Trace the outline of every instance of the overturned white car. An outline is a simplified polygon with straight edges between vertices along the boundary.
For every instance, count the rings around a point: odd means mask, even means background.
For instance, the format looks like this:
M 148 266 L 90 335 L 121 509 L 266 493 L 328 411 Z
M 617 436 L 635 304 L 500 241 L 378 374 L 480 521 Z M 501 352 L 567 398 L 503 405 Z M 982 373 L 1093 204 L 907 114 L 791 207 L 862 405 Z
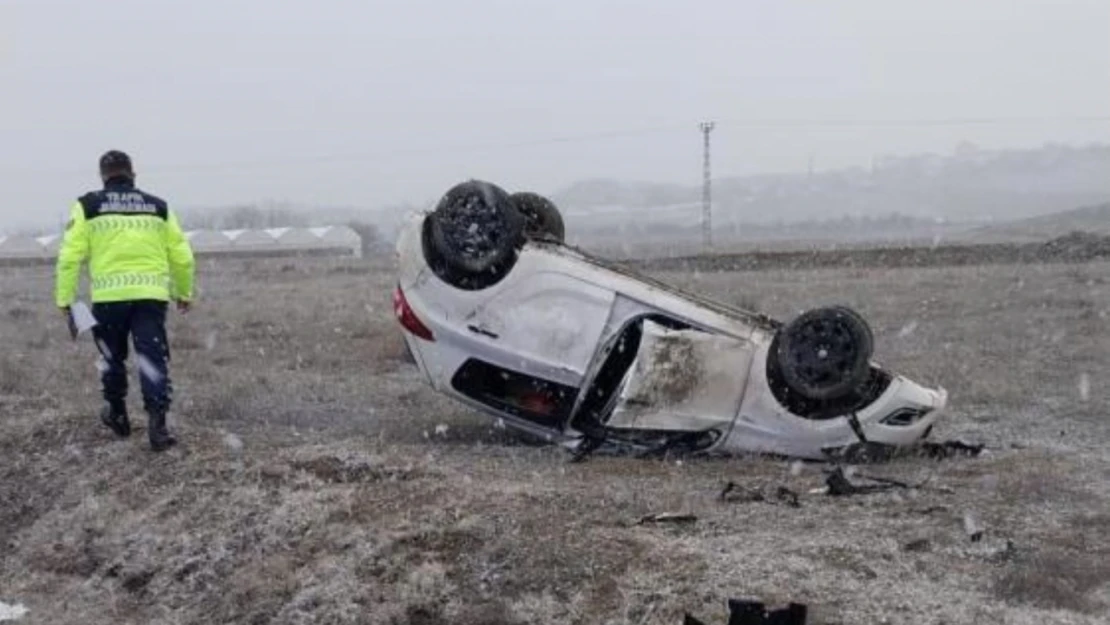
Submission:
M 471 180 L 451 188 L 432 212 L 416 214 L 398 239 L 399 280 L 394 296 L 395 312 L 415 362 L 433 388 L 522 430 L 585 449 L 609 442 L 646 450 L 675 445 L 694 451 L 759 452 L 822 460 L 859 445 L 901 448 L 926 439 L 947 400 L 944 389 L 929 389 L 871 363 L 873 338 L 866 322 L 852 310 L 838 306 L 811 310 L 785 324 L 760 314 L 722 305 L 634 273 L 564 245 L 562 219 L 553 204 L 536 194 L 509 194 L 492 183 Z

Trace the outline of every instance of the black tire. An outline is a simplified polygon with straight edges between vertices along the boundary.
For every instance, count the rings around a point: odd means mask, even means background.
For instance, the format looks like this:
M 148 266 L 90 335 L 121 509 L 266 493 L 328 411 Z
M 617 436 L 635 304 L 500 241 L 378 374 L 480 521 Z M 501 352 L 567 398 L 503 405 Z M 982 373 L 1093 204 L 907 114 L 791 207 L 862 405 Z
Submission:
M 837 310 L 852 316 L 856 319 L 859 326 L 866 330 L 867 336 L 867 344 L 874 346 L 874 338 L 872 330 L 869 324 L 863 316 L 853 309 L 843 305 L 835 305 L 830 307 L 830 309 Z
M 840 306 L 809 310 L 796 318 L 781 329 L 776 352 L 772 356 L 776 358 L 784 381 L 792 391 L 810 400 L 826 401 L 838 399 L 853 392 L 867 381 L 870 373 L 870 361 L 873 351 L 873 335 L 866 321 L 856 311 Z
M 518 249 L 523 244 L 525 219 L 514 205 L 506 191 L 489 182 L 471 180 L 454 186 L 447 191 L 426 221 L 426 255 L 438 274 L 450 283 L 463 288 L 478 288 L 495 282 L 505 275 L 515 262 Z
M 524 216 L 526 221 L 525 230 L 526 237 L 538 240 L 552 240 L 561 243 L 565 242 L 565 225 L 560 212 L 554 203 L 547 198 L 538 194 L 530 192 L 519 192 L 513 194 L 511 198 L 517 208 Z

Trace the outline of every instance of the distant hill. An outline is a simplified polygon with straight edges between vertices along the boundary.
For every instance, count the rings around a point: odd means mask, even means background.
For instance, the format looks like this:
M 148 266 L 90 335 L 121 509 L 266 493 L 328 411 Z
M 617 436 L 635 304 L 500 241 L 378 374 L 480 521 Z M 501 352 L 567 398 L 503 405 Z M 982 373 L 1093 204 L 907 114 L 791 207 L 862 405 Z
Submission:
M 964 144 L 949 155 L 926 154 L 877 158 L 872 167 L 713 179 L 713 219 L 720 224 L 786 223 L 830 220 L 845 216 L 883 218 L 892 215 L 977 223 L 1025 218 L 1110 200 L 1110 145 L 1083 146 L 1048 145 L 1032 150 L 984 150 Z M 564 212 L 574 214 L 582 229 L 591 229 L 596 214 L 599 223 L 632 218 L 662 224 L 685 224 L 699 220 L 701 189 L 695 172 L 690 185 L 680 185 L 601 180 L 582 181 L 552 194 Z
M 1025 150 L 986 150 L 964 143 L 949 154 L 923 154 L 876 158 L 871 166 L 821 171 L 714 178 L 712 188 L 714 237 L 720 241 L 745 242 L 796 240 L 819 241 L 859 241 L 947 238 L 958 231 L 975 230 L 974 236 L 1000 239 L 1053 237 L 1074 230 L 1105 231 L 1107 204 L 1110 200 L 1110 145 L 1051 145 Z M 696 169 L 689 184 L 592 179 L 582 180 L 550 194 L 564 214 L 570 239 L 604 245 L 679 242 L 696 246 L 701 236 L 701 185 Z M 189 228 L 276 227 L 361 222 L 374 225 L 387 241 L 394 236 L 398 223 L 415 205 L 328 207 L 287 202 L 263 202 L 216 208 L 184 208 L 179 212 Z M 7 232 L 23 231 L 17 224 L 8 224 Z M 62 226 L 50 223 L 44 230 L 55 232 Z M 428 189 L 429 196 L 435 197 L 444 190 Z
M 976 228 L 967 232 L 965 237 L 977 241 L 989 242 L 998 241 L 1040 241 L 1064 236 L 1074 232 L 1083 232 L 1110 236 L 1110 202 L 1099 204 L 995 225 Z

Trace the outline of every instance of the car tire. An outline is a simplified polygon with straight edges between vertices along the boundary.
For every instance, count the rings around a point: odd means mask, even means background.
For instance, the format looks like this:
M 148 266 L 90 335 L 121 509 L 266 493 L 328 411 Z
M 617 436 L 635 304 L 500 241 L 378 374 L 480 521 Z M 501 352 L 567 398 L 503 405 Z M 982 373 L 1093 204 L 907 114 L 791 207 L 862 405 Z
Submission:
M 855 318 L 858 325 L 866 331 L 867 336 L 866 340 L 868 345 L 874 346 L 874 336 L 870 325 L 862 315 L 850 307 L 842 305 L 835 305 L 828 308 L 833 310 L 837 310 L 842 312 Z
M 525 219 L 505 190 L 490 182 L 471 180 L 456 185 L 447 191 L 426 219 L 424 240 L 425 256 L 433 270 L 446 281 L 456 287 L 470 289 L 483 288 L 497 282 L 506 275 L 516 261 L 517 253 L 524 240 Z
M 565 226 L 561 213 L 553 202 L 544 196 L 531 192 L 520 192 L 512 194 L 511 198 L 518 210 L 526 218 L 525 234 L 529 239 L 556 241 L 562 244 L 565 240 Z
M 842 306 L 835 306 L 809 310 L 781 328 L 775 356 L 785 384 L 794 392 L 810 400 L 823 401 L 835 400 L 853 392 L 867 381 L 870 373 L 870 360 L 873 353 L 873 334 L 867 322 L 857 312 Z

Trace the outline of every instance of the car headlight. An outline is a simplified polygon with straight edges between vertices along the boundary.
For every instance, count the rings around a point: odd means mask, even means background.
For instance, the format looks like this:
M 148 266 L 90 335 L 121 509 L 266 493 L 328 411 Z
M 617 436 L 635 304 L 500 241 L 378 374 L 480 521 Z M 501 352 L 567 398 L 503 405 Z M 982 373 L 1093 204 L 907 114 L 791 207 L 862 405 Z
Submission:
M 896 410 L 882 419 L 880 423 L 884 425 L 899 427 L 909 426 L 923 418 L 933 410 L 931 408 L 913 407 L 906 407 Z

